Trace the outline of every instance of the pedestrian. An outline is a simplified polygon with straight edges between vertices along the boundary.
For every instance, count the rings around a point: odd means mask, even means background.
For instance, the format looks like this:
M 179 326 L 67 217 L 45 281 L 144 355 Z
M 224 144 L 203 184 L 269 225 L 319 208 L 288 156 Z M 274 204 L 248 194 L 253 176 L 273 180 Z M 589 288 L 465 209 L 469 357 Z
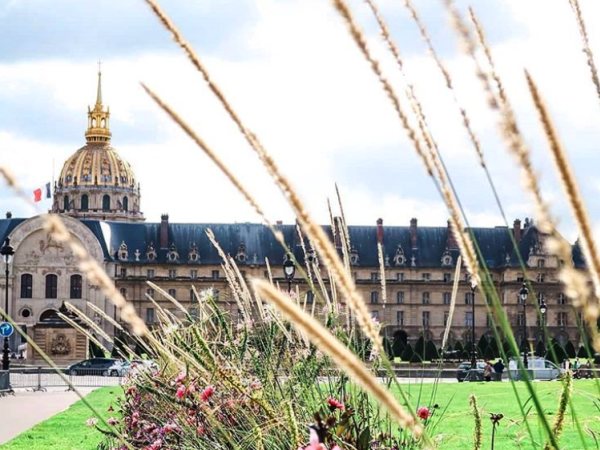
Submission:
M 498 359 L 498 360 L 493 366 L 493 367 L 495 374 L 495 379 L 496 381 L 500 381 L 502 380 L 502 376 L 505 366 L 502 360 L 503 359 Z
M 486 364 L 483 370 L 483 372 L 484 380 L 487 382 L 491 381 L 492 377 L 493 370 L 492 366 L 489 361 L 486 361 Z
M 580 364 L 581 365 L 578 357 L 577 357 L 573 365 L 574 372 L 575 371 L 576 371 L 580 368 Z

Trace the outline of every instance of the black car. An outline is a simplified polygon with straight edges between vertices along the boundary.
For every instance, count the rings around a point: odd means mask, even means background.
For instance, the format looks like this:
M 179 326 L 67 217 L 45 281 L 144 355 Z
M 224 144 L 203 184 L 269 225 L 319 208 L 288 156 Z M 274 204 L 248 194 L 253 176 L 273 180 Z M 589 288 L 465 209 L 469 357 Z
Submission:
M 465 381 L 483 381 L 483 370 L 485 366 L 485 362 L 481 361 L 476 361 L 476 369 L 471 370 L 471 362 L 463 362 L 458 366 L 457 371 L 457 380 L 460 382 Z
M 115 359 L 103 358 L 92 358 L 73 364 L 66 369 L 67 374 L 74 376 L 81 375 L 114 376 L 119 376 L 121 372 L 121 362 Z

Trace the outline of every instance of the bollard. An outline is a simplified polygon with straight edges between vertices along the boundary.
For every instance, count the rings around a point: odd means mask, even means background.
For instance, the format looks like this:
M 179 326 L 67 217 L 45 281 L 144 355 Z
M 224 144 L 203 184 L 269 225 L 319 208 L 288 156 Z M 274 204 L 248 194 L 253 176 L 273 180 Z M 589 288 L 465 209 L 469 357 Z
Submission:
M 33 390 L 34 392 L 39 391 L 46 391 L 46 389 L 41 386 L 41 374 L 42 370 L 41 366 L 38 366 L 37 379 L 37 388 L 36 386 Z

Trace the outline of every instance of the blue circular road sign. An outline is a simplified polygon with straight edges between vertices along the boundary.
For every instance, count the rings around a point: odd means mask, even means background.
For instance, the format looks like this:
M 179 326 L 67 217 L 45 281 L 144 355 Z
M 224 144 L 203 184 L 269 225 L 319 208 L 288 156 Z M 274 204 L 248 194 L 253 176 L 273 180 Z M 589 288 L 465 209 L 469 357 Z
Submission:
M 0 337 L 9 337 L 13 334 L 14 330 L 14 329 L 13 325 L 7 322 L 1 322 L 0 325 Z

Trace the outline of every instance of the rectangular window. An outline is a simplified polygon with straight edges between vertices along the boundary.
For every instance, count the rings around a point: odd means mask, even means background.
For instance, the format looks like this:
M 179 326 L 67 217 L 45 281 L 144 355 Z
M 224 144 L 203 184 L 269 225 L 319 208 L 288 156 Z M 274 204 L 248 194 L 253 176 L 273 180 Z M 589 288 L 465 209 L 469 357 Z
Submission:
M 155 273 L 154 269 L 147 269 L 147 278 L 149 279 L 153 279 L 155 277 Z
M 400 272 L 397 272 L 396 275 L 396 281 L 398 281 L 403 282 L 404 280 L 404 273 Z
M 21 275 L 21 298 L 32 298 L 32 275 L 30 274 L 25 274 Z
M 198 277 L 198 271 L 197 269 L 194 269 L 190 270 L 190 278 L 193 279 L 197 279 Z
M 451 280 L 451 273 L 444 273 L 443 276 L 443 281 L 446 282 L 450 282 Z
M 465 312 L 465 327 L 472 327 L 473 325 L 473 315 L 471 311 L 467 311 L 469 312 Z
M 451 292 L 444 292 L 443 295 L 443 304 L 445 305 L 449 305 L 451 302 Z
M 444 327 L 447 326 L 448 321 L 449 317 L 449 313 L 450 312 L 446 311 L 444 313 L 443 325 Z
M 176 293 L 176 289 L 168 289 L 168 292 L 169 296 L 173 297 L 175 299 L 177 298 Z
M 525 324 L 525 317 L 524 313 L 520 312 L 518 313 L 517 314 L 517 326 L 524 326 Z
M 472 304 L 473 300 L 474 293 L 470 292 L 466 292 L 468 293 L 465 293 L 465 304 L 468 305 Z
M 211 276 L 212 274 L 212 279 L 219 279 L 219 270 L 212 270 Z
M 538 273 L 536 278 L 537 282 L 542 283 L 545 281 L 545 274 L 543 273 Z
M 519 282 L 524 282 L 524 275 L 522 274 L 517 274 L 517 276 L 516 281 Z
M 308 291 L 306 294 L 306 303 L 308 304 L 312 304 L 314 301 L 314 294 L 312 291 Z
M 557 325 L 563 327 L 567 326 L 567 313 L 563 312 L 559 312 L 558 314 L 557 312 Z
M 152 298 L 153 299 L 154 299 L 154 295 L 155 295 L 154 289 L 150 288 L 146 289 L 146 295 Z
M 265 279 L 269 279 L 269 273 L 266 269 L 263 274 L 263 276 Z
M 396 316 L 397 325 L 402 326 L 404 325 L 404 311 L 397 311 Z
M 57 298 L 57 275 L 53 274 L 50 274 L 46 276 L 46 280 L 45 293 L 46 298 L 53 299 Z
M 194 292 L 194 289 L 190 289 L 189 292 L 189 296 L 190 296 L 189 300 L 192 302 L 194 302 L 196 299 Z
M 149 324 L 154 324 L 155 320 L 155 312 L 154 308 L 146 308 L 146 323 Z
M 397 304 L 401 304 L 404 303 L 404 291 L 398 291 L 396 295 Z
M 486 327 L 488 328 L 492 328 L 494 326 L 493 321 L 492 315 L 488 314 L 486 316 Z
M 537 267 L 540 268 L 544 268 L 545 266 L 545 260 L 543 259 L 538 259 L 537 263 Z
M 559 293 L 557 299 L 557 303 L 560 305 L 565 305 L 566 303 L 566 298 L 564 294 L 565 293 Z
M 73 299 L 81 299 L 82 297 L 82 276 L 77 274 L 78 275 L 72 275 L 70 279 L 70 298 Z
M 177 273 L 176 269 L 169 269 L 168 274 L 169 278 L 173 279 L 176 278 L 177 274 Z
M 423 311 L 422 314 L 422 322 L 423 328 L 429 328 L 430 324 L 430 312 L 428 311 Z
M 120 288 L 120 293 L 123 298 L 127 299 L 127 289 L 125 288 Z
M 379 292 L 377 291 L 372 291 L 370 294 L 370 300 L 371 304 L 377 304 L 379 299 Z
M 422 304 L 429 304 L 430 300 L 430 293 L 428 292 L 423 292 L 422 295 Z
M 374 320 L 378 321 L 379 319 L 379 312 L 378 310 L 375 310 L 371 311 L 371 316 Z
M 217 289 L 213 289 L 213 291 L 214 301 L 217 302 L 219 301 L 220 293 L 221 292 Z
M 371 281 L 378 281 L 379 279 L 379 272 L 371 272 L 370 277 Z
M 123 267 L 121 267 L 120 270 L 120 274 L 121 278 L 125 278 L 127 275 L 127 269 Z
M 425 281 L 430 281 L 431 277 L 431 274 L 429 273 L 422 273 L 422 280 Z

